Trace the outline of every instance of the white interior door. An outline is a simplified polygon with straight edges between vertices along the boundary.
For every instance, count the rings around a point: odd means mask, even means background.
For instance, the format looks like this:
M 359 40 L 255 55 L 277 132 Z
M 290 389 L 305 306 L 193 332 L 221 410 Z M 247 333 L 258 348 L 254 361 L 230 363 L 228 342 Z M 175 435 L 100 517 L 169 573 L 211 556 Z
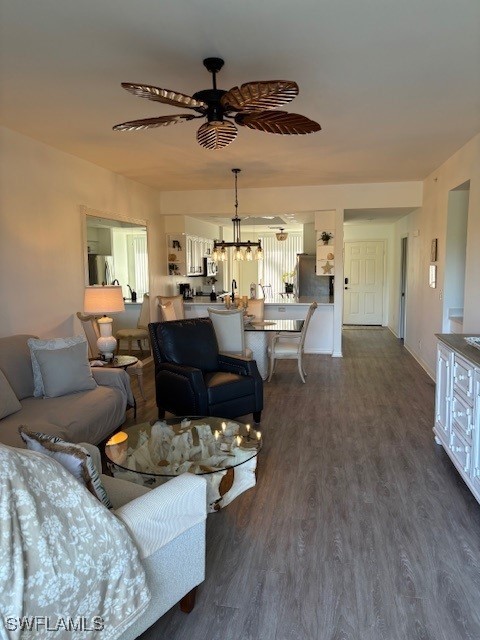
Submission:
M 384 256 L 384 241 L 365 241 L 351 242 L 347 241 L 345 245 L 345 254 L 344 317 L 343 324 L 372 325 L 381 325 L 383 320 Z

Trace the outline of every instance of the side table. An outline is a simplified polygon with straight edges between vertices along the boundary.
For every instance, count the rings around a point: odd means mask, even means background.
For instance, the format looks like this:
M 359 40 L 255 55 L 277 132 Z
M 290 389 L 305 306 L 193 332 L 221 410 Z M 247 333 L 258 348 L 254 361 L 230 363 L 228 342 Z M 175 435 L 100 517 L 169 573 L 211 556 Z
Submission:
M 90 359 L 91 366 L 101 368 L 122 368 L 126 371 L 128 367 L 129 367 L 138 363 L 138 358 L 134 356 L 124 355 L 117 355 L 110 361 L 100 361 L 97 359 Z M 134 418 L 136 418 L 136 411 L 137 409 L 135 396 L 134 399 L 134 403 L 133 407 L 134 411 Z M 142 395 L 144 398 L 143 387 L 143 383 L 139 379 L 139 384 Z M 101 365 L 92 364 L 96 362 L 102 362 Z

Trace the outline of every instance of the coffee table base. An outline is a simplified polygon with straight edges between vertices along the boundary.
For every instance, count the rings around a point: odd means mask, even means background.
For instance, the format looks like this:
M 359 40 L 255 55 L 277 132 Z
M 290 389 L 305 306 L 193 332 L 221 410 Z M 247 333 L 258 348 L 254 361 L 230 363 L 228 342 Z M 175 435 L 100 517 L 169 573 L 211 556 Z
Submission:
M 207 505 L 209 514 L 218 511 L 232 502 L 235 498 L 256 485 L 256 468 L 257 458 L 255 457 L 237 467 L 203 475 L 207 482 Z M 137 473 L 123 469 L 108 461 L 108 468 L 114 477 L 139 484 L 150 488 L 154 488 L 167 482 L 172 478 Z

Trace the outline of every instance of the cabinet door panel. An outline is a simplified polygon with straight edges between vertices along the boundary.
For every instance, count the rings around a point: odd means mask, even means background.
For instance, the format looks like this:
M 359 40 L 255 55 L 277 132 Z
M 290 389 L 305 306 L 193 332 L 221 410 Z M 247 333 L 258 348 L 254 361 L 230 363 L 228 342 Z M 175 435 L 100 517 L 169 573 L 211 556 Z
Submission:
M 473 429 L 473 409 L 465 400 L 454 391 L 452 402 L 452 424 L 466 439 L 471 441 L 471 437 Z
M 464 441 L 464 440 L 454 427 L 451 434 L 449 449 L 452 457 L 457 464 L 459 469 L 464 473 L 468 475 L 470 474 L 472 457 L 472 449 L 470 445 Z
M 439 345 L 437 352 L 436 385 L 436 393 L 435 426 L 437 435 L 445 441 L 448 437 L 450 429 L 450 418 L 452 395 L 452 378 L 451 374 L 453 362 L 453 352 L 445 347 Z
M 474 370 L 472 366 L 457 355 L 455 357 L 453 380 L 455 389 L 459 390 L 464 393 L 467 398 L 472 399 L 473 397 L 473 378 Z

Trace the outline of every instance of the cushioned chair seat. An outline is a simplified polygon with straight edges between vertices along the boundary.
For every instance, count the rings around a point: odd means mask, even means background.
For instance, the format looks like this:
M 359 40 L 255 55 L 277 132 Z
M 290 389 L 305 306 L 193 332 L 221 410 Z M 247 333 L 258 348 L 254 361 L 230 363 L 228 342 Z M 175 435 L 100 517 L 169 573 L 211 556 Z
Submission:
M 204 374 L 204 378 L 207 388 L 208 399 L 210 404 L 217 404 L 242 397 L 252 395 L 255 393 L 253 378 L 226 372 L 214 372 Z
M 299 340 L 289 340 L 283 338 L 277 342 L 275 346 L 275 352 L 277 356 L 287 354 L 295 353 L 299 349 L 301 345 Z
M 121 329 L 116 332 L 117 339 L 128 339 L 129 337 L 135 340 L 139 339 L 141 340 L 145 339 L 145 340 L 149 339 L 149 335 L 148 330 L 144 329 L 133 328 L 131 329 Z

